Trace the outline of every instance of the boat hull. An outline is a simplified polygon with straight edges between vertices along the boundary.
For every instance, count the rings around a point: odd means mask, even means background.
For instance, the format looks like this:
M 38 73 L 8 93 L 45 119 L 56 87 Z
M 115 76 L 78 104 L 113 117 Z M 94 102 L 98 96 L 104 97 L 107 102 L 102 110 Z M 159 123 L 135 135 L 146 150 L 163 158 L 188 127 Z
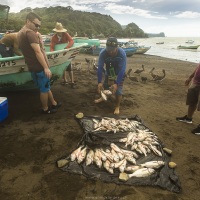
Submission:
M 31 73 L 29 72 L 23 56 L 14 56 L 16 57 L 0 58 L 0 91 L 7 91 L 26 90 L 33 89 L 37 88 L 37 87 L 32 80 Z M 61 45 L 56 45 L 55 51 L 51 52 L 50 53 L 49 46 L 45 47 L 48 60 L 50 65 L 50 69 L 52 73 L 52 76 L 51 83 L 60 78 L 63 74 L 63 72 L 70 63 L 76 56 L 79 52 L 82 47 L 88 44 L 75 44 L 72 48 L 68 49 L 64 49 L 65 45 L 67 44 L 63 44 Z M 64 56 L 63 53 L 67 53 Z
M 86 49 L 84 53 L 89 54 L 95 56 L 99 56 L 99 53 L 102 52 L 100 51 L 106 47 L 96 47 L 94 48 L 90 48 Z M 129 48 L 123 48 L 125 52 L 127 57 L 130 57 L 131 56 L 136 52 L 137 48 L 138 47 L 131 47 Z
M 198 48 L 200 45 L 190 46 L 182 46 L 180 45 L 176 48 L 181 49 L 198 49 Z
M 151 47 L 138 47 L 135 53 L 138 54 L 143 54 L 147 52 Z

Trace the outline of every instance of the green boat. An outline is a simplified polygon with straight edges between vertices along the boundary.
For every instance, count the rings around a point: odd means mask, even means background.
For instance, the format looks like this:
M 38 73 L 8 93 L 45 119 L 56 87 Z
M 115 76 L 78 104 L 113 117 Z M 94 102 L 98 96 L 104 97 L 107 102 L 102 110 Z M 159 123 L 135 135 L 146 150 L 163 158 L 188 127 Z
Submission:
M 177 48 L 180 49 L 195 49 L 196 50 L 200 45 L 186 46 L 179 45 Z
M 100 40 L 98 39 L 90 39 L 86 37 L 73 37 L 74 42 L 77 43 L 85 43 L 89 44 L 80 49 L 80 53 L 87 53 L 90 49 L 95 48 L 101 47 L 100 46 Z
M 36 87 L 32 80 L 30 72 L 29 72 L 23 56 L 16 56 L 12 57 L 0 58 L 0 91 L 9 91 L 24 90 L 35 89 Z M 66 44 L 59 44 L 55 46 L 55 51 L 51 52 L 50 53 L 50 48 L 49 46 L 45 46 L 46 54 L 50 65 L 50 69 L 52 73 L 52 79 L 51 81 L 52 83 L 63 75 L 63 72 L 67 65 L 69 65 L 72 60 L 76 57 L 79 52 L 81 48 L 87 45 L 87 43 L 74 43 L 73 47 L 72 47 L 68 49 L 64 49 L 65 46 L 66 48 Z M 65 56 L 62 54 L 66 52 Z

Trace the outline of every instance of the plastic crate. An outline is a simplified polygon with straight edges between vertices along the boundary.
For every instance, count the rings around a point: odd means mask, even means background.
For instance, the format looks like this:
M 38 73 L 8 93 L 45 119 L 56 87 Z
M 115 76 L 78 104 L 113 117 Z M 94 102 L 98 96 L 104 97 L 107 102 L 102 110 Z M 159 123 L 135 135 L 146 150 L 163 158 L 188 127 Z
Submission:
M 2 122 L 8 115 L 8 102 L 6 97 L 0 97 L 0 122 Z

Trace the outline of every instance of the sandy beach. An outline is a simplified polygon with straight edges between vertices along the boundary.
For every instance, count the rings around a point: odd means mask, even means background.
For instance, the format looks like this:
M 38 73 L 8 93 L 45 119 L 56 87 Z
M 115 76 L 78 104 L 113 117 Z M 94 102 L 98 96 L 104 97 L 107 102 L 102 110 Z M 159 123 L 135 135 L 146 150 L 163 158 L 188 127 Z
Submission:
M 146 186 L 137 186 L 117 185 L 113 183 L 105 183 L 97 179 L 94 180 L 88 179 L 83 176 L 64 172 L 57 167 L 56 162 L 59 158 L 67 156 L 71 151 L 75 149 L 83 134 L 83 130 L 74 118 L 75 113 L 82 112 L 85 116 L 94 115 L 112 115 L 114 109 L 111 101 L 94 104 L 94 100 L 97 96 L 97 80 L 96 76 L 88 72 L 85 58 L 95 58 L 85 54 L 79 54 L 74 61 L 78 62 L 82 62 L 82 71 L 76 70 L 74 72 L 77 86 L 74 90 L 68 85 L 60 85 L 61 79 L 54 83 L 52 90 L 55 98 L 63 104 L 56 114 L 46 115 L 40 113 L 41 107 L 37 90 L 32 91 L 9 93 L 0 93 L 0 96 L 8 97 L 9 115 L 7 119 L 0 123 L 0 199 L 3 200 L 38 200 L 42 199 L 47 200 L 90 200 L 95 199 L 100 200 L 104 199 L 143 200 L 200 200 L 200 165 L 199 146 L 200 136 L 193 135 L 191 132 L 200 122 L 200 113 L 196 111 L 193 120 L 193 124 L 186 124 L 175 121 L 176 117 L 185 115 L 187 110 L 185 103 L 187 89 L 184 85 L 185 80 L 193 71 L 196 68 L 197 64 L 189 62 L 147 55 L 134 55 L 128 58 L 128 63 L 127 70 L 132 68 L 131 76 L 138 77 L 138 82 L 126 78 L 124 86 L 124 94 L 121 106 L 120 115 L 125 116 L 137 115 L 144 121 L 145 125 L 151 129 L 167 147 L 173 151 L 171 160 L 177 164 L 175 171 L 180 180 L 182 190 L 178 194 L 158 187 Z M 162 75 L 162 70 L 165 69 L 166 73 L 166 78 L 161 82 L 152 81 L 149 72 L 154 67 L 154 73 Z M 132 72 L 141 67 L 143 63 L 145 70 L 140 76 Z M 140 77 L 146 77 L 147 81 L 142 81 Z

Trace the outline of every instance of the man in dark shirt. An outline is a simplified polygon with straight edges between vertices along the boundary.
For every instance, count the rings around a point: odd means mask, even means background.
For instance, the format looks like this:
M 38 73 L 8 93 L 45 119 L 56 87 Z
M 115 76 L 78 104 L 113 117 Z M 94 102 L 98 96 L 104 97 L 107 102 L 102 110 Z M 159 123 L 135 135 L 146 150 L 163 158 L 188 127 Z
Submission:
M 26 23 L 24 27 L 20 30 L 18 34 L 18 38 L 19 46 L 23 54 L 34 82 L 35 82 L 40 90 L 40 98 L 42 106 L 42 112 L 45 114 L 51 114 L 56 112 L 58 108 L 62 105 L 61 104 L 55 101 L 52 93 L 50 89 L 50 79 L 52 75 L 52 74 L 49 68 L 49 63 L 44 50 L 38 35 L 37 32 L 41 25 L 41 18 L 36 14 L 32 12 L 31 12 L 27 15 L 26 19 Z M 48 105 L 48 101 L 49 99 L 52 105 L 50 108 Z

